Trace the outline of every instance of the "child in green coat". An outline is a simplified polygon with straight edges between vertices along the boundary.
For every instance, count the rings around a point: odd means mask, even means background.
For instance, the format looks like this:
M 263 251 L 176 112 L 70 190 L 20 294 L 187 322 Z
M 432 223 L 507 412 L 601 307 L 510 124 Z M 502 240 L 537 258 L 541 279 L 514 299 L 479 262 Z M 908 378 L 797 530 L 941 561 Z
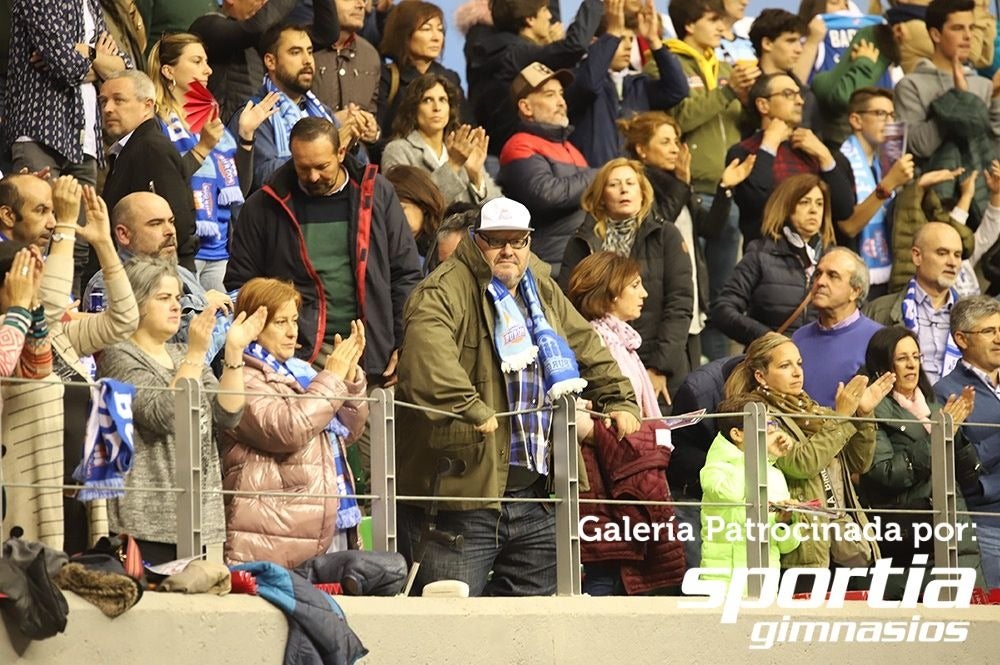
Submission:
M 731 569 L 747 566 L 747 512 L 745 507 L 706 505 L 713 503 L 746 503 L 743 417 L 737 415 L 718 419 L 719 433 L 713 441 L 700 474 L 704 503 L 701 513 L 702 527 L 702 546 L 700 567 L 717 569 L 711 573 L 702 573 L 700 578 L 730 580 Z M 767 436 L 767 497 L 770 504 L 791 504 L 790 494 L 783 474 L 774 467 L 774 462 L 787 452 L 792 443 L 777 426 L 768 421 Z M 789 535 L 783 539 L 771 537 L 775 533 L 774 524 L 779 521 L 789 523 L 793 522 L 791 512 L 769 512 L 769 566 L 777 569 L 780 565 L 780 556 L 798 547 L 799 541 L 794 535 L 794 529 L 777 529 L 778 535 Z M 764 402 L 758 395 L 743 394 L 725 400 L 718 406 L 721 413 L 738 413 L 743 411 L 747 403 L 753 401 Z M 756 525 L 750 525 L 752 538 L 757 538 L 761 529 Z

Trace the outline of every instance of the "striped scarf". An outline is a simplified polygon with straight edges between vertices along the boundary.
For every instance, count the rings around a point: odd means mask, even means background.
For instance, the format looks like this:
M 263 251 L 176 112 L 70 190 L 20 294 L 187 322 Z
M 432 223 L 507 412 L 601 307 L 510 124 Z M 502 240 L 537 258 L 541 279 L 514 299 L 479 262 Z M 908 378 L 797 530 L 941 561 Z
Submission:
M 293 358 L 285 363 L 280 362 L 257 342 L 251 342 L 243 352 L 255 358 L 280 375 L 294 378 L 303 389 L 307 389 L 317 372 L 307 363 Z M 341 450 L 341 442 L 351 434 L 348 429 L 335 415 L 325 429 L 330 443 L 334 461 L 337 481 L 337 493 L 343 497 L 354 493 L 353 484 L 349 487 L 346 461 Z M 340 498 L 336 523 L 337 530 L 342 531 L 357 526 L 361 520 L 361 513 L 356 498 Z
M 217 241 L 225 241 L 222 232 L 223 224 L 228 224 L 231 207 L 240 205 L 244 202 L 235 162 L 237 146 L 234 138 L 228 130 L 224 130 L 220 140 L 190 179 L 195 205 L 196 233 L 199 237 Z M 200 137 L 190 133 L 184 122 L 175 114 L 171 114 L 163 126 L 164 132 L 181 155 L 185 154 L 196 146 Z
M 276 92 L 281 95 L 277 104 L 278 112 L 271 117 L 274 134 L 276 152 L 278 157 L 287 158 L 291 156 L 289 145 L 289 138 L 291 130 L 298 121 L 304 117 L 315 117 L 322 118 L 334 122 L 326 108 L 311 91 L 307 91 L 303 97 L 301 106 L 295 103 L 278 89 L 268 75 L 264 76 L 264 87 L 267 93 Z
M 901 304 L 902 322 L 905 328 L 917 334 L 918 328 L 916 294 L 917 283 L 915 278 L 911 278 L 908 284 Z M 956 366 L 961 357 L 961 352 L 954 340 L 953 336 L 948 332 L 941 367 L 940 378 L 948 375 Z M 957 302 L 959 297 L 956 289 L 950 288 L 950 296 L 953 302 Z
M 131 469 L 134 453 L 133 436 L 132 403 L 135 392 L 134 386 L 105 378 L 91 386 L 92 406 L 86 429 L 83 458 L 73 473 L 73 478 L 85 484 L 77 498 L 81 501 L 124 497 L 125 476 Z

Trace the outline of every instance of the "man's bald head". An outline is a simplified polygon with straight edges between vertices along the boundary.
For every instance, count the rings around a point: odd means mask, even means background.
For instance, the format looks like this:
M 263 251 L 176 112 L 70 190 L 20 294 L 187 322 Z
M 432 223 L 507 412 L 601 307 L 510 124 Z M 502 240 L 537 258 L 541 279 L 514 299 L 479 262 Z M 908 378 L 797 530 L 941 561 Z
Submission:
M 55 221 L 51 185 L 45 180 L 31 174 L 12 174 L 0 180 L 0 231 L 8 238 L 39 246 L 43 250 L 47 247 Z
M 962 239 L 958 232 L 948 224 L 937 222 L 929 222 L 921 227 L 915 235 L 911 252 L 916 271 L 917 282 L 925 292 L 934 295 L 952 287 L 957 279 L 962 259 Z
M 137 256 L 158 257 L 176 261 L 177 255 L 176 231 L 174 224 L 174 216 L 168 202 L 162 197 L 150 192 L 141 191 L 128 194 L 116 204 L 112 212 L 112 226 L 118 244 Z

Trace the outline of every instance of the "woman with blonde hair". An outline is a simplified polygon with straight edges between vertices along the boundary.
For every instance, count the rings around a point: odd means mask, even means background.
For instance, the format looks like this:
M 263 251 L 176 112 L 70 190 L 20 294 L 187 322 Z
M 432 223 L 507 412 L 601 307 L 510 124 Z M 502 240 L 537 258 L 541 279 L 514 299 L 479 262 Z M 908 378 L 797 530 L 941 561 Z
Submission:
M 254 135 L 258 127 L 277 111 L 278 92 L 269 94 L 256 105 L 250 100 L 239 114 L 237 138 L 231 135 L 218 115 L 209 118 L 197 133 L 191 130 L 184 108 L 186 97 L 193 84 L 206 85 L 212 73 L 202 41 L 195 34 L 179 33 L 165 36 L 153 46 L 148 58 L 146 71 L 154 83 L 156 113 L 162 123 L 164 132 L 192 167 L 191 185 L 195 215 L 195 233 L 201 243 L 195 259 L 199 280 L 206 289 L 226 292 L 223 282 L 228 259 L 229 225 L 233 212 L 241 206 L 253 183 L 253 155 Z
M 704 207 L 702 198 L 696 194 L 692 186 L 691 152 L 681 139 L 682 131 L 676 120 L 664 111 L 649 111 L 618 121 L 618 126 L 625 139 L 625 150 L 643 163 L 654 194 L 654 210 L 664 219 L 677 227 L 690 251 L 687 256 L 692 266 L 694 294 L 693 311 L 687 347 L 691 368 L 701 365 L 702 346 L 699 336 L 706 327 L 713 287 L 717 291 L 725 281 L 725 276 L 711 273 L 701 240 L 722 241 L 732 208 L 731 189 L 747 178 L 757 158 L 752 155 L 741 163 L 736 159 L 724 169 L 710 208 Z M 716 345 L 709 341 L 706 350 L 711 358 Z M 710 330 L 708 335 L 718 337 L 718 332 Z M 734 219 L 732 229 L 737 229 Z M 735 257 L 729 269 L 735 265 Z
M 769 331 L 792 332 L 815 318 L 815 311 L 803 305 L 809 292 L 812 275 L 821 255 L 835 243 L 828 186 L 818 177 L 811 174 L 800 174 L 788 178 L 775 189 L 764 210 L 760 239 L 752 241 L 713 306 L 712 317 L 716 325 L 730 338 L 742 344 L 748 344 Z
M 875 452 L 876 432 L 874 423 L 827 418 L 832 415 L 871 417 L 875 408 L 891 391 L 895 380 L 895 374 L 885 373 L 870 384 L 867 376 L 859 375 L 838 387 L 834 410 L 819 405 L 803 390 L 804 380 L 801 355 L 791 339 L 778 333 L 768 332 L 747 346 L 746 356 L 734 369 L 725 383 L 726 398 L 748 393 L 761 395 L 772 413 L 771 417 L 793 442 L 786 454 L 777 460 L 776 466 L 786 477 L 791 497 L 799 502 L 818 501 L 830 510 L 860 509 L 851 476 L 865 473 L 871 466 Z M 782 558 L 782 568 L 801 567 L 828 568 L 832 560 L 840 565 L 868 566 L 878 554 L 877 546 L 866 541 L 855 543 L 833 541 L 822 538 L 810 538 Z M 862 525 L 867 522 L 862 511 L 837 518 L 846 529 L 846 520 L 852 519 Z
M 294 358 L 298 335 L 298 315 L 302 297 L 291 283 L 271 278 L 253 278 L 242 287 L 236 305 L 237 315 L 265 308 L 268 318 L 257 336 L 243 351 L 247 400 L 240 422 L 221 434 L 223 485 L 226 490 L 314 494 L 327 497 L 247 495 L 226 495 L 226 560 L 232 562 L 271 561 L 290 568 L 329 550 L 357 549 L 356 529 L 362 517 L 356 501 L 345 496 L 354 493 L 354 483 L 347 462 L 345 445 L 359 437 L 368 415 L 365 374 L 358 364 L 365 347 L 364 328 L 360 321 L 353 321 L 348 339 L 338 337 L 322 371 L 317 373 L 308 363 Z
M 586 257 L 598 251 L 608 251 L 634 259 L 640 267 L 642 280 L 648 295 L 640 315 L 633 326 L 644 340 L 638 352 L 658 395 L 669 405 L 669 395 L 677 389 L 691 368 L 687 353 L 688 333 L 691 325 L 694 297 L 691 261 L 679 260 L 691 251 L 677 228 L 655 212 L 652 187 L 640 162 L 618 157 L 602 167 L 582 197 L 581 206 L 588 216 L 566 247 L 560 279 L 565 289 L 572 269 Z

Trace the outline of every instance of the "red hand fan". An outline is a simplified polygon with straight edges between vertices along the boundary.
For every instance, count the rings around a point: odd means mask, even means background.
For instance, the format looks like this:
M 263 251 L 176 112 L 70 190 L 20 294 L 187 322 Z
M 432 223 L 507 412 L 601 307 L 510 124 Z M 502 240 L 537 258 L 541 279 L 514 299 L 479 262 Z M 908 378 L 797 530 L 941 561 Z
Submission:
M 185 95 L 184 111 L 186 115 L 186 120 L 192 133 L 198 134 L 207 122 L 218 117 L 220 106 L 209 90 L 202 84 L 196 80 L 189 83 L 189 88 Z

